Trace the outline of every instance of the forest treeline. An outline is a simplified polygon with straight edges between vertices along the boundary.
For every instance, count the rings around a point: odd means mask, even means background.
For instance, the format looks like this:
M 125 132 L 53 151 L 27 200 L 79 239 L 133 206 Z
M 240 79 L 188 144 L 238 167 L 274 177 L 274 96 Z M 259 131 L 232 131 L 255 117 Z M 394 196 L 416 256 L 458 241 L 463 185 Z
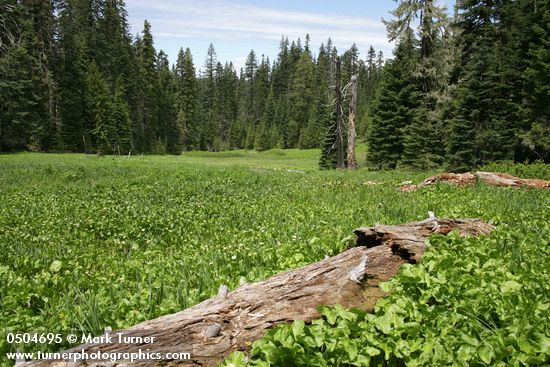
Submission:
M 344 87 L 355 73 L 359 76 L 357 136 L 368 143 L 367 164 L 376 168 L 408 167 L 422 169 L 445 165 L 454 170 L 466 170 L 490 161 L 505 160 L 550 160 L 550 5 L 548 0 L 458 0 L 453 17 L 434 0 L 399 0 L 390 20 L 386 21 L 389 37 L 396 42 L 393 58 L 385 63 L 383 54 L 371 47 L 362 58 L 356 45 L 340 54 L 330 40 L 313 50 L 308 37 L 292 41 L 282 37 L 278 54 L 273 61 L 250 50 L 244 67 L 237 71 L 232 63 L 219 61 L 212 43 L 203 59 L 197 60 L 189 48 L 181 49 L 176 60 L 171 63 L 164 51 L 155 49 L 150 25 L 146 20 L 142 31 L 134 37 L 130 35 L 124 0 L 4 0 L 0 13 L 0 152 L 17 150 L 91 152 L 102 154 L 179 153 L 190 150 L 207 150 L 293 148 L 322 148 L 321 167 L 330 168 L 336 165 L 335 63 L 340 58 L 342 67 L 341 83 Z

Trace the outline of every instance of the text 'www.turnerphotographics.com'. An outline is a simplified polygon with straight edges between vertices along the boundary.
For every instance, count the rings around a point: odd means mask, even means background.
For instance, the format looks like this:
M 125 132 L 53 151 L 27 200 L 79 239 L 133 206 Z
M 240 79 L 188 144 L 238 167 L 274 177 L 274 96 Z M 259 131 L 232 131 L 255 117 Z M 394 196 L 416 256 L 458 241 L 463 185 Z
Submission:
M 138 361 L 187 360 L 192 359 L 192 344 L 179 340 L 175 346 L 155 345 L 157 339 L 156 332 L 149 330 L 129 332 L 107 332 L 98 336 L 91 333 L 67 333 L 7 333 L 6 340 L 12 347 L 11 351 L 6 354 L 7 358 L 17 362 L 38 360 L 76 362 L 83 361 L 134 362 Z M 54 346 L 73 346 L 81 345 L 64 351 L 52 351 Z

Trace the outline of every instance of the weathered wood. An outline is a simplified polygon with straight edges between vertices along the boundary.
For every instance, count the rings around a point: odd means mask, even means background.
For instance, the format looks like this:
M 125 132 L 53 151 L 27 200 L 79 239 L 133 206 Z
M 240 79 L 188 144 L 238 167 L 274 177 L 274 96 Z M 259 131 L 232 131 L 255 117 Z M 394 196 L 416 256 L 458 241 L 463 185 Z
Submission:
M 398 255 L 409 262 L 415 263 L 421 260 L 425 250 L 425 240 L 432 234 L 439 234 L 446 235 L 453 230 L 457 230 L 461 236 L 477 236 L 487 234 L 492 230 L 493 226 L 477 219 L 440 219 L 432 217 L 424 221 L 415 222 L 399 225 L 379 225 L 372 227 L 367 227 L 359 228 L 354 231 L 357 237 L 357 245 L 369 248 L 374 246 L 377 247 L 382 244 L 390 248 L 394 254 Z
M 348 131 L 348 150 L 347 159 L 348 169 L 352 170 L 356 168 L 355 146 L 356 132 L 356 126 L 357 104 L 357 87 L 358 75 L 352 75 L 351 80 L 351 100 L 349 106 Z
M 546 180 L 536 179 L 524 179 L 503 173 L 493 172 L 485 172 L 479 171 L 474 173 L 478 179 L 488 184 L 499 186 L 523 187 L 542 188 L 550 188 L 550 181 Z
M 343 131 L 343 103 L 341 85 L 341 61 L 340 57 L 337 57 L 336 62 L 336 131 L 337 167 L 339 169 L 344 169 L 345 167 L 344 155 L 343 148 L 344 150 Z
M 83 345 L 69 350 L 74 352 L 84 349 L 89 353 L 99 350 L 103 352 L 136 352 L 138 348 L 148 348 L 156 352 L 189 351 L 188 346 L 193 345 L 192 362 L 172 361 L 150 361 L 134 362 L 130 365 L 177 365 L 214 366 L 232 351 L 247 349 L 251 342 L 260 338 L 266 330 L 281 322 L 291 322 L 299 319 L 307 322 L 319 317 L 317 306 L 339 304 L 347 308 L 356 307 L 371 309 L 379 298 L 385 296 L 377 285 L 395 275 L 402 263 L 419 261 L 424 251 L 424 240 L 433 233 L 446 234 L 455 228 L 463 235 L 481 235 L 489 232 L 493 227 L 477 219 L 437 219 L 432 215 L 428 220 L 401 225 L 366 227 L 355 230 L 358 245 L 336 256 L 293 270 L 278 274 L 260 282 L 243 285 L 227 294 L 225 286 L 220 287 L 219 295 L 186 310 L 142 323 L 123 331 L 132 335 L 155 336 L 155 342 L 150 346 L 139 345 L 103 344 Z M 126 365 L 121 362 L 107 364 L 89 360 L 70 363 L 63 362 L 41 361 L 22 364 L 32 366 L 75 366 Z
M 401 185 L 400 190 L 407 192 L 414 191 L 419 188 L 433 185 L 439 183 L 444 183 L 453 184 L 459 186 L 465 186 L 472 185 L 479 181 L 489 185 L 497 186 L 512 187 L 550 188 L 550 181 L 537 179 L 524 179 L 503 173 L 478 171 L 476 172 L 458 173 L 444 173 L 429 177 L 418 185 L 406 184 Z

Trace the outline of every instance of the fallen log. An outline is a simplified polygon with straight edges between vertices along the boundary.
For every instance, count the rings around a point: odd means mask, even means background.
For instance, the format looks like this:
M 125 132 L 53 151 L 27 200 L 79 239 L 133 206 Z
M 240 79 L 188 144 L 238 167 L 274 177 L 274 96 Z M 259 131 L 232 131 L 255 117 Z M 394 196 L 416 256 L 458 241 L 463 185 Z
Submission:
M 400 186 L 401 191 L 408 192 L 414 191 L 419 188 L 433 185 L 439 183 L 446 183 L 461 186 L 465 186 L 472 185 L 479 181 L 489 185 L 505 187 L 515 187 L 550 188 L 550 181 L 538 179 L 524 179 L 503 173 L 496 172 L 492 172 L 476 171 L 478 172 L 456 173 L 444 173 L 429 177 L 421 183 L 417 185 L 409 184 L 404 184 Z
M 222 286 L 217 297 L 210 299 L 183 311 L 144 322 L 132 327 L 118 332 L 127 335 L 154 338 L 154 343 L 142 343 L 126 344 L 102 342 L 84 344 L 66 351 L 74 353 L 84 350 L 90 355 L 98 351 L 105 353 L 137 353 L 138 349 L 147 349 L 148 353 L 191 352 L 192 360 L 155 360 L 106 362 L 97 360 L 57 361 L 40 361 L 19 363 L 18 366 L 151 366 L 155 365 L 170 366 L 174 365 L 215 366 L 232 351 L 245 350 L 268 329 L 282 322 L 291 322 L 298 319 L 308 322 L 320 316 L 317 311 L 317 306 L 339 304 L 347 308 L 356 307 L 368 310 L 373 308 L 377 300 L 385 295 L 378 284 L 389 279 L 396 274 L 403 263 L 413 263 L 420 260 L 425 249 L 425 240 L 434 233 L 445 234 L 457 229 L 462 236 L 475 236 L 487 234 L 494 227 L 478 219 L 438 219 L 430 212 L 430 218 L 424 221 L 397 225 L 365 227 L 354 230 L 357 237 L 357 246 L 349 249 L 340 254 L 301 268 L 280 273 L 263 281 L 243 285 L 231 292 Z

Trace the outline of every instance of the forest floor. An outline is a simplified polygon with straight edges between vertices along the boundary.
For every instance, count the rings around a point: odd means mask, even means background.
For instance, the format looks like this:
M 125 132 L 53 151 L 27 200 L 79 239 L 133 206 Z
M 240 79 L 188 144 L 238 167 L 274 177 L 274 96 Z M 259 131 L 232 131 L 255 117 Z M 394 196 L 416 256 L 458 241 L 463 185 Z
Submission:
M 0 155 L 0 331 L 44 331 L 85 330 L 99 333 L 106 325 L 117 329 L 189 307 L 216 294 L 221 283 L 235 289 L 241 278 L 254 282 L 281 271 L 301 266 L 341 252 L 354 228 L 378 223 L 393 224 L 425 219 L 429 210 L 445 218 L 474 217 L 493 222 L 498 228 L 486 239 L 459 243 L 484 249 L 497 268 L 506 269 L 514 277 L 502 281 L 507 275 L 479 272 L 480 292 L 466 296 L 458 290 L 446 300 L 478 297 L 485 306 L 466 311 L 498 318 L 489 334 L 498 336 L 495 330 L 528 325 L 542 325 L 548 336 L 550 323 L 537 317 L 536 307 L 547 307 L 550 280 L 548 243 L 550 236 L 550 191 L 543 190 L 490 187 L 482 184 L 461 188 L 438 184 L 410 193 L 398 191 L 399 184 L 406 179 L 418 183 L 434 172 L 382 171 L 318 171 L 318 150 L 274 150 L 261 153 L 242 151 L 216 153 L 192 152 L 177 156 L 98 157 L 80 154 L 48 154 L 28 153 Z M 503 281 L 513 280 L 526 292 L 521 299 L 506 299 L 490 310 L 493 278 L 500 290 Z M 492 167 L 520 176 L 547 178 L 548 166 L 501 165 Z M 434 255 L 425 264 L 433 271 L 448 258 Z M 0 359 L 11 348 L 3 335 L 0 339 Z M 471 273 L 484 265 L 478 263 L 447 276 L 460 276 L 460 271 Z M 539 350 L 533 345 L 512 348 Z M 480 331 L 474 339 L 488 339 Z M 499 349 L 491 344 L 493 359 Z M 358 156 L 364 158 L 364 149 L 360 148 Z

